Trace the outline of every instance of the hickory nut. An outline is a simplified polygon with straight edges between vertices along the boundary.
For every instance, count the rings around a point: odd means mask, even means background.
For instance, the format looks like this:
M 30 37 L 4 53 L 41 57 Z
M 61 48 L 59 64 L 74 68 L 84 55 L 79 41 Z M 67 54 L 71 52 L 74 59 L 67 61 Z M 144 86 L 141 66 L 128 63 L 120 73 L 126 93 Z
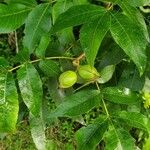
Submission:
M 76 83 L 77 79 L 77 75 L 76 72 L 72 71 L 69 70 L 69 71 L 64 72 L 60 75 L 59 80 L 59 87 L 62 88 L 68 88 L 72 86 Z

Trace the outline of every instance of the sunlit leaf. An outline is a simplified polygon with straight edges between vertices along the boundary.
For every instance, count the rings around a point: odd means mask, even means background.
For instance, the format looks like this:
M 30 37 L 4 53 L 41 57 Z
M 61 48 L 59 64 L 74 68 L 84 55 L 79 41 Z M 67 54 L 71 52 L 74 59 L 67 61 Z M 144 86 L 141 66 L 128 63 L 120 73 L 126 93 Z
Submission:
M 38 73 L 37 71 L 32 64 L 26 64 L 17 71 L 18 75 L 17 77 L 18 77 L 19 86 L 23 100 L 26 105 L 30 111 L 34 116 L 38 116 L 41 110 L 42 95 L 43 95 L 42 83 Z
M 20 26 L 24 24 L 26 17 L 27 19 L 28 14 L 32 9 L 20 4 L 12 4 L 10 5 L 0 4 L 0 33 L 8 33 L 13 31 L 20 27 Z
M 37 117 L 34 117 L 31 113 L 30 116 L 30 123 L 31 133 L 32 137 L 37 149 L 40 150 L 46 150 L 46 143 L 45 130 L 44 121 L 43 121 L 41 116 Z
M 45 56 L 45 52 L 50 42 L 50 38 L 49 35 L 46 35 L 42 36 L 42 37 L 38 46 L 35 52 L 37 57 L 42 58 L 46 57 Z
M 16 123 L 17 123 L 19 107 L 18 100 L 17 90 L 15 84 L 14 80 L 11 73 L 1 73 L 0 76 L 0 131 L 1 133 L 10 132 L 14 132 L 16 128 Z

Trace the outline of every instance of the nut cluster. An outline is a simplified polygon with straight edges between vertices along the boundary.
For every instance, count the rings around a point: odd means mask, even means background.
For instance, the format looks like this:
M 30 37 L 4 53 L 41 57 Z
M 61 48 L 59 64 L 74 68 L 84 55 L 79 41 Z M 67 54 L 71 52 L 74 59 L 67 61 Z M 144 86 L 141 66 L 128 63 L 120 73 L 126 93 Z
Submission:
M 81 79 L 82 78 L 85 81 L 87 82 L 92 81 L 96 81 L 96 79 L 98 79 L 100 75 L 99 74 L 95 67 L 93 67 L 89 65 L 80 65 L 77 70 L 77 73 L 74 71 L 69 70 L 62 73 L 59 77 L 59 87 L 62 88 L 68 88 L 72 86 L 77 82 L 78 77 L 79 75 Z

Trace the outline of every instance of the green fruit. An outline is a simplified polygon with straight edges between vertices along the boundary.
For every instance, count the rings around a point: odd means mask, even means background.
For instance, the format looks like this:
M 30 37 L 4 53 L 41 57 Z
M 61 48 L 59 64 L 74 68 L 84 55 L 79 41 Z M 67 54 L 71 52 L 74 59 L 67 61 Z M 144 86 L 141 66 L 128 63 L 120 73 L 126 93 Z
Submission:
M 72 86 L 76 83 L 77 79 L 77 74 L 73 71 L 67 71 L 65 72 L 64 72 L 60 75 L 59 80 L 59 84 L 61 85 L 58 85 L 62 88 L 68 88 Z
M 99 74 L 97 70 L 95 70 L 97 69 L 89 65 L 82 65 L 84 66 L 80 66 L 78 69 L 78 73 L 82 79 L 87 80 L 88 81 L 97 79 L 100 75 Z

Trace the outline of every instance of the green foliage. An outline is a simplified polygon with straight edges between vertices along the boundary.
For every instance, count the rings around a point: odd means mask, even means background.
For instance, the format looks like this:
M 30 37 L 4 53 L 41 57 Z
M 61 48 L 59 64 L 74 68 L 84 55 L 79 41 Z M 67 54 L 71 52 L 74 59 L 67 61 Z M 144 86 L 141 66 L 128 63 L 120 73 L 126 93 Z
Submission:
M 0 78 L 0 132 L 4 133 L 7 132 L 14 132 L 15 130 L 16 122 L 17 122 L 19 106 L 18 105 L 18 99 L 16 87 L 11 73 L 1 73 Z
M 69 9 L 65 12 L 60 15 L 57 19 L 55 23 L 55 25 L 52 30 L 52 32 L 55 32 L 71 26 L 76 26 L 84 23 L 89 22 L 89 18 L 94 18 L 100 16 L 98 15 L 103 16 L 104 13 L 106 13 L 106 10 L 104 8 L 96 6 L 97 5 L 77 5 L 79 6 L 74 6 Z M 69 14 L 71 15 L 68 15 Z
M 85 90 L 87 91 L 82 91 L 78 92 L 75 94 L 71 95 L 68 97 L 64 98 L 63 102 L 58 106 L 54 112 L 52 112 L 52 116 L 56 117 L 67 116 L 76 116 L 84 113 L 93 108 L 94 106 L 99 104 L 100 102 L 100 96 L 99 91 L 95 90 Z
M 49 4 L 41 4 L 43 5 L 39 5 L 35 7 L 29 15 L 26 21 L 25 32 L 24 30 L 25 35 L 24 40 L 24 46 L 29 49 L 31 53 L 33 52 L 37 45 L 38 45 L 41 38 L 43 36 L 50 30 L 51 25 L 51 21 L 50 17 L 51 13 L 49 12 L 51 12 L 51 8 Z
M 133 127 L 139 128 L 145 130 L 147 130 L 147 125 L 148 121 L 146 117 L 143 115 L 139 113 L 135 112 L 131 112 L 121 111 L 123 112 L 118 112 L 113 116 L 115 117 L 121 120 L 120 121 L 120 122 L 124 121 L 125 123 L 126 124 Z
M 108 127 L 108 121 L 106 117 L 104 118 L 98 118 L 93 124 L 89 125 L 86 127 L 81 128 L 76 134 L 77 141 L 78 147 L 79 150 L 83 150 L 88 149 L 86 150 L 91 150 L 95 149 L 96 145 L 102 140 L 103 136 L 106 131 Z
M 100 71 L 100 78 L 98 80 L 99 83 L 105 83 L 111 79 L 115 70 L 115 65 L 109 65 L 105 67 Z
M 28 6 L 32 7 L 30 6 L 36 6 L 37 2 L 36 4 L 36 0 L 28 0 L 30 1 L 22 0 L 4 0 L 4 2 L 8 3 L 6 4 L 18 3 L 23 4 L 27 6 Z
M 124 15 L 118 14 L 117 15 L 112 13 L 111 13 L 113 21 L 112 20 L 111 27 L 111 33 L 114 39 L 119 46 L 124 50 L 127 55 L 131 57 L 131 58 L 137 66 L 139 70 L 139 71 L 142 75 L 145 68 L 146 64 L 146 57 L 145 53 L 146 45 L 146 40 L 142 31 L 142 29 L 141 29 L 129 19 Z M 131 32 L 131 29 L 135 29 L 133 30 Z M 137 35 L 138 32 L 138 37 Z
M 99 47 L 105 35 L 109 29 L 110 27 L 110 16 L 105 12 L 107 14 L 104 14 L 101 16 L 95 19 L 89 20 L 90 23 L 83 25 L 83 26 L 80 32 L 80 38 L 82 47 L 84 52 L 85 52 L 87 59 L 88 63 L 93 66 L 94 65 L 94 61 L 98 52 Z M 104 30 L 101 30 L 102 29 Z
M 32 137 L 36 147 L 38 150 L 57 149 L 69 149 L 90 150 L 94 149 L 119 150 L 130 150 L 147 148 L 149 144 L 150 123 L 149 122 L 149 110 L 150 102 L 149 97 L 150 89 L 150 60 L 149 43 L 150 25 L 149 14 L 142 10 L 149 6 L 149 0 L 68 0 L 58 0 L 54 1 L 46 0 L 41 1 L 31 0 L 4 0 L 0 5 L 0 109 L 0 136 L 16 132 L 15 125 L 25 119 L 29 122 Z M 61 73 L 68 72 L 70 69 L 75 75 L 75 79 L 72 84 L 69 77 L 65 78 L 63 85 L 69 84 L 69 86 L 60 86 L 60 82 L 59 77 Z M 87 69 L 83 73 L 79 72 L 81 66 L 88 66 L 88 68 L 94 68 L 92 72 Z M 89 74 L 90 79 L 86 80 Z M 48 129 L 50 136 L 47 136 Z
M 39 67 L 43 72 L 44 74 L 50 77 L 53 77 L 58 76 L 59 72 L 60 74 L 60 69 L 58 63 L 54 61 L 50 60 L 42 60 L 41 62 L 40 60 Z
M 114 129 L 116 128 L 114 127 L 113 127 L 107 132 L 106 137 L 106 150 L 118 149 L 129 150 L 133 150 L 134 148 L 134 142 L 132 138 L 129 133 L 125 130 L 121 128 Z
M 26 64 L 18 70 L 17 73 L 18 80 L 19 86 L 23 100 L 29 109 L 32 115 L 37 116 L 40 114 L 41 108 L 42 94 L 43 96 L 42 84 L 39 76 L 38 73 L 32 64 Z
M 138 101 L 138 97 L 136 93 L 131 91 L 130 89 L 126 88 L 122 89 L 124 88 L 112 87 L 106 87 L 108 88 L 104 88 L 102 91 L 103 95 L 104 95 L 104 99 L 108 100 L 115 103 L 122 104 L 128 104 L 126 105 L 130 104 L 135 103 Z
M 32 9 L 20 4 L 12 4 L 8 5 L 2 4 L 0 2 L 0 9 L 1 7 L 0 16 L 0 21 L 1 19 L 0 26 L 0 33 L 8 33 L 13 31 L 18 28 L 23 24 L 24 24 L 26 17 L 27 19 L 28 14 Z
M 45 132 L 45 128 L 43 120 L 41 116 L 40 117 L 36 117 L 31 114 L 30 115 L 30 122 L 31 134 L 34 142 L 37 148 L 42 150 L 46 150 L 46 139 Z

